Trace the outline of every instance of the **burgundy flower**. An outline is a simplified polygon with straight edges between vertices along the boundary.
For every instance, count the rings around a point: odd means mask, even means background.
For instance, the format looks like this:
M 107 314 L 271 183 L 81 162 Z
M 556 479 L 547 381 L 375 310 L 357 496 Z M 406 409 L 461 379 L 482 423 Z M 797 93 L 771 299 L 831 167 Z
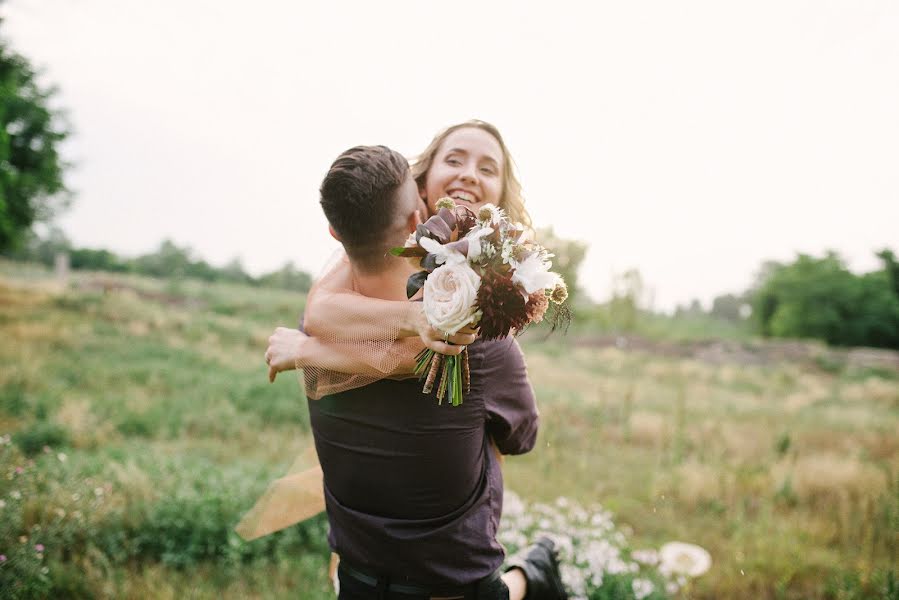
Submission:
M 487 270 L 482 276 L 481 285 L 478 291 L 477 302 L 479 309 L 483 312 L 479 324 L 481 337 L 488 340 L 501 338 L 507 336 L 512 328 L 520 329 L 529 322 L 525 301 L 518 288 L 514 285 L 509 277 Z

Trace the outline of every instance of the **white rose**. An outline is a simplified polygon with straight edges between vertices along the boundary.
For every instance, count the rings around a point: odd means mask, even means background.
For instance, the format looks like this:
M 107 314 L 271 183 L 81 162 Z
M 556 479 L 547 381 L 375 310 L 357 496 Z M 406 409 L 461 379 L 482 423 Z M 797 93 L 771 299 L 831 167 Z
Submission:
M 434 270 L 427 278 L 424 285 L 424 311 L 431 325 L 438 330 L 454 334 L 477 316 L 476 304 L 477 294 L 480 284 L 480 276 L 465 262 L 452 264 L 447 263 Z

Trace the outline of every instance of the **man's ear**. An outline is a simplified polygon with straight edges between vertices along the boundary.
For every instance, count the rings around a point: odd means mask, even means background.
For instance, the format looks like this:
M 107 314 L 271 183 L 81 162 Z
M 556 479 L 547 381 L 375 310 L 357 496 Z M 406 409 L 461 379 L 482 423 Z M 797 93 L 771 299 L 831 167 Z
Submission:
M 333 226 L 329 226 L 329 232 L 332 237 L 339 242 L 343 242 L 342 241 L 340 237 L 334 229 Z
M 418 225 L 424 223 L 423 218 L 420 210 L 416 210 L 411 212 L 407 219 L 407 225 L 406 229 L 411 233 L 415 232 Z

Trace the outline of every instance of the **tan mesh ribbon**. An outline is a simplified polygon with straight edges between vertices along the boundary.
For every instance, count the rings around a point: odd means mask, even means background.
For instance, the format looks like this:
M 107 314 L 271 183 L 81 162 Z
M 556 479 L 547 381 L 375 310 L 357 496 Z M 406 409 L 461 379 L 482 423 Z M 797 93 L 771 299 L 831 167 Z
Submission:
M 303 368 L 303 377 L 307 396 L 314 399 L 363 386 L 387 377 L 404 377 L 411 373 L 415 357 L 424 346 L 418 337 L 398 339 L 401 329 L 397 322 L 397 302 L 368 298 L 353 290 L 352 272 L 345 255 L 340 254 L 328 267 L 309 293 L 305 310 L 304 329 L 316 339 L 314 356 L 297 366 Z M 299 457 L 285 476 L 273 482 L 238 525 L 235 531 L 244 539 L 251 540 L 284 528 L 316 515 L 324 509 L 322 473 L 313 447 Z
M 325 509 L 322 485 L 322 474 L 314 447 L 310 446 L 295 462 L 286 475 L 272 482 L 250 511 L 245 515 L 234 530 L 243 538 L 248 541 L 277 531 L 316 515 Z

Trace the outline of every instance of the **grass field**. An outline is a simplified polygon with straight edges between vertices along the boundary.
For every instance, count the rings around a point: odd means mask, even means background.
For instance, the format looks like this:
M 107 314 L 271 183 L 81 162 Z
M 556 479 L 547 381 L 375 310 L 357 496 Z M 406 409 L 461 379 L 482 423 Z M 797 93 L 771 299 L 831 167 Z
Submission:
M 310 440 L 306 408 L 296 377 L 288 375 L 269 385 L 261 356 L 273 326 L 294 324 L 304 298 L 278 290 L 78 273 L 64 290 L 43 270 L 3 261 L 0 267 L 0 510 L 0 593 L 26 597 L 328 597 L 326 523 L 322 517 L 248 545 L 231 530 L 271 479 L 281 475 Z M 899 372 L 891 369 L 850 367 L 831 361 L 710 361 L 654 350 L 651 344 L 632 349 L 593 345 L 574 328 L 568 336 L 546 339 L 536 331 L 521 338 L 544 421 L 537 450 L 505 462 L 506 485 L 528 500 L 551 500 L 561 495 L 583 503 L 599 502 L 612 511 L 635 547 L 656 547 L 672 539 L 697 543 L 712 552 L 713 569 L 680 595 L 692 598 L 885 598 L 899 557 Z

